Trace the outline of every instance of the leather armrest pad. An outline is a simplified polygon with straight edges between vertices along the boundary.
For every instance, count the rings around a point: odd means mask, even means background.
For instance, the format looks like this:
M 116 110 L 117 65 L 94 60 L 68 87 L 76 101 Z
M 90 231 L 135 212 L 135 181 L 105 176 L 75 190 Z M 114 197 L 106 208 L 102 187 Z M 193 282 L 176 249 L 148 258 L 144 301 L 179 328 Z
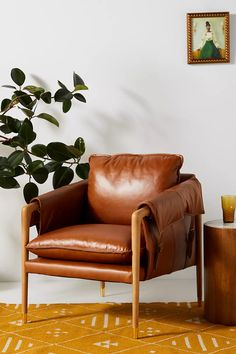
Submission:
M 39 234 L 41 234 L 63 227 L 76 224 L 81 223 L 84 217 L 85 213 L 87 197 L 87 180 L 86 180 L 68 185 L 49 192 L 41 195 L 31 200 L 31 202 L 37 202 L 39 206 L 39 211 L 40 215 L 39 220 Z
M 184 218 L 185 215 L 190 215 L 192 216 L 202 214 L 204 213 L 203 200 L 202 198 L 201 185 L 197 179 L 194 175 L 190 175 L 189 178 L 180 183 L 172 188 L 168 189 L 161 193 L 155 198 L 151 200 L 143 202 L 139 207 L 147 206 L 150 208 L 152 216 L 155 220 L 158 230 L 161 233 L 168 226 Z

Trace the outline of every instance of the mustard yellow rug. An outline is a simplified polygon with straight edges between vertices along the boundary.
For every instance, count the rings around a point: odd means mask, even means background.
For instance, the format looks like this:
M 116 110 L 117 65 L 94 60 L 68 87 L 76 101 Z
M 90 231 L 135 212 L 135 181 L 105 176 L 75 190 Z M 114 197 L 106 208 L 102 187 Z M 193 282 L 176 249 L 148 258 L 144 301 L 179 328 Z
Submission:
M 194 303 L 162 303 L 140 304 L 140 313 L 139 340 L 132 339 L 131 318 L 131 304 L 104 303 L 106 304 L 66 304 L 30 305 L 29 312 L 29 323 L 23 325 L 21 319 L 21 305 L 0 304 L 0 352 L 9 354 L 18 353 L 62 354 L 77 353 L 105 354 L 110 353 L 125 353 L 129 354 L 138 353 L 152 354 L 193 353 L 215 353 L 236 354 L 236 327 L 228 327 L 220 325 L 215 325 L 204 320 L 201 309 Z

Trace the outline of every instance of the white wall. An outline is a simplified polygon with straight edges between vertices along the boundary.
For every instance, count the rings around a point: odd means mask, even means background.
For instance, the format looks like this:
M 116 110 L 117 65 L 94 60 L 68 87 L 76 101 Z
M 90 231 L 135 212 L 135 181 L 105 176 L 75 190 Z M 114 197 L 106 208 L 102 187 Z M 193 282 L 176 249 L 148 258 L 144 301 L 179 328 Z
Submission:
M 0 83 L 9 83 L 9 72 L 12 67 L 19 67 L 35 78 L 39 77 L 48 83 L 51 88 L 55 88 L 57 79 L 70 84 L 73 69 L 83 77 L 90 89 L 86 94 L 88 103 L 75 105 L 66 118 L 60 118 L 61 127 L 58 131 L 44 122 L 40 122 L 43 132 L 40 139 L 46 143 L 52 140 L 63 140 L 68 143 L 74 141 L 77 136 L 83 136 L 87 143 L 87 154 L 96 153 L 138 152 L 142 153 L 155 152 L 170 152 L 183 154 L 185 158 L 184 171 L 196 173 L 203 186 L 207 220 L 221 217 L 220 202 L 220 195 L 224 193 L 236 193 L 235 137 L 236 133 L 235 98 L 236 86 L 235 51 L 236 5 L 235 0 L 206 0 L 202 1 L 194 0 L 49 0 L 34 1 L 26 0 L 13 0 L 0 2 L 1 18 L 0 25 L 1 47 Z M 231 11 L 232 57 L 231 64 L 187 65 L 186 50 L 186 12 Z M 20 190 L 7 191 L 0 189 L 0 280 L 14 280 L 20 277 L 20 208 L 23 203 Z M 4 154 L 4 148 L 0 145 L 0 155 Z M 1 97 L 7 93 L 1 89 Z M 50 186 L 43 186 L 43 191 Z

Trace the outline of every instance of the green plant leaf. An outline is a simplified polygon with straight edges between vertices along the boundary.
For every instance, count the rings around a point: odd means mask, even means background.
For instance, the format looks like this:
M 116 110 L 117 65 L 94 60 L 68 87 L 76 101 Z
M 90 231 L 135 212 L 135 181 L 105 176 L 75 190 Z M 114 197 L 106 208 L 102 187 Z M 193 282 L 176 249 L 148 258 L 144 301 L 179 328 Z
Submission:
M 12 168 L 16 168 L 17 166 L 21 164 L 22 161 L 24 156 L 24 152 L 22 151 L 17 150 L 15 151 L 8 156 L 8 160 L 9 164 Z
M 14 86 L 10 85 L 2 85 L 2 87 L 6 88 L 15 89 L 15 90 L 18 89 Z
M 32 159 L 30 155 L 26 152 L 24 154 L 24 159 L 27 164 L 30 164 L 32 161 Z
M 15 148 L 19 146 L 19 147 L 23 148 L 25 147 L 25 143 L 23 139 L 22 138 L 18 136 L 15 136 L 11 138 L 10 141 L 9 146 L 10 144 L 10 146 Z
M 45 145 L 41 144 L 35 144 L 35 145 L 31 147 L 31 151 L 35 156 L 43 158 L 43 157 L 47 155 L 47 147 Z
M 6 125 L 1 125 L 0 128 L 0 132 L 1 130 L 4 134 L 8 134 L 12 133 L 11 129 Z
M 3 177 L 14 177 L 15 175 L 14 169 L 10 167 L 6 166 L 6 167 L 0 169 L 0 176 Z
M 27 117 L 32 118 L 34 114 L 35 113 L 31 110 L 25 108 L 21 108 L 19 107 L 21 110 Z
M 82 94 L 78 93 L 76 93 L 72 96 L 75 96 L 73 97 L 80 101 L 86 103 L 86 99 L 85 98 Z
M 11 104 L 12 101 L 10 99 L 6 98 L 2 100 L 1 105 L 1 111 L 4 111 L 8 109 Z
M 49 172 L 48 172 L 47 168 L 43 167 L 38 169 L 32 174 L 32 175 L 36 182 L 40 183 L 41 184 L 45 183 L 48 177 Z
M 85 150 L 85 143 L 83 138 L 82 137 L 78 137 L 75 142 L 74 145 L 79 151 L 80 149 L 80 156 L 82 156 L 84 154 Z
M 71 100 L 66 100 L 63 102 L 62 109 L 63 107 L 63 112 L 66 113 L 70 110 L 72 104 Z
M 34 95 L 38 101 L 39 99 L 40 101 L 41 95 L 42 92 L 41 91 L 37 91 L 34 93 Z
M 77 175 L 82 179 L 87 179 L 89 174 L 89 170 L 90 168 L 89 163 L 81 163 L 76 166 L 76 170 L 75 170 Z
M 81 151 L 72 145 L 68 145 L 67 147 L 70 152 L 73 156 L 75 158 L 79 158 L 81 155 Z
M 63 186 L 67 185 L 73 180 L 74 176 L 74 172 L 71 168 L 62 166 L 62 167 L 57 168 L 53 176 L 53 188 L 56 189 Z
M 7 124 L 12 131 L 12 132 L 17 133 L 18 133 L 21 127 L 22 122 L 15 118 L 8 117 L 6 124 Z
M 42 97 L 41 96 L 45 91 L 45 89 L 41 87 L 30 85 L 25 87 L 24 86 L 24 90 L 25 90 L 29 92 L 35 96 L 38 100 Z
M 6 157 L 0 156 L 0 168 L 7 166 L 8 166 L 8 161 Z
M 62 163 L 61 162 L 51 161 L 45 165 L 45 169 L 46 167 L 49 173 L 50 173 L 55 171 L 58 167 L 62 166 Z
M 52 142 L 47 145 L 47 153 L 51 159 L 52 159 L 58 162 L 62 162 L 70 159 L 74 157 L 74 156 L 68 149 L 67 145 L 63 144 L 65 143 L 57 142 Z
M 23 71 L 18 68 L 13 68 L 11 71 L 11 77 L 14 82 L 19 86 L 23 85 L 23 84 L 25 80 L 25 75 Z
M 37 116 L 37 117 L 45 120 L 57 126 L 58 128 L 59 126 L 59 121 L 58 123 L 57 119 L 50 115 L 46 113 L 42 113 L 38 115 Z
M 25 173 L 24 169 L 20 166 L 17 166 L 15 169 L 14 176 L 16 177 L 24 174 Z
M 75 72 L 73 73 L 73 77 L 74 87 L 76 87 L 78 85 L 84 85 L 85 87 L 85 84 L 81 77 L 77 74 Z
M 63 102 L 63 101 L 72 99 L 73 97 L 72 93 L 68 90 L 63 88 L 57 90 L 54 96 L 54 100 L 57 102 Z
M 25 90 L 33 94 L 40 92 L 40 93 L 44 93 L 45 91 L 45 89 L 44 88 L 31 85 L 27 85 L 29 86 L 26 86 L 22 89 Z
M 49 91 L 42 93 L 40 97 L 41 97 L 41 98 L 45 103 L 50 104 L 51 102 L 51 92 Z
M 85 85 L 78 84 L 80 85 L 76 85 L 74 89 L 74 91 L 87 90 L 88 90 L 88 87 Z
M 27 145 L 33 142 L 36 138 L 36 134 L 33 130 L 33 127 L 31 121 L 28 121 L 30 120 L 26 118 L 22 124 L 20 129 L 19 131 L 19 135 L 24 141 L 26 145 Z
M 30 203 L 31 199 L 38 196 L 39 191 L 38 188 L 36 184 L 32 182 L 28 182 L 24 187 L 23 192 L 24 198 L 26 202 L 26 203 Z
M 3 114 L 1 114 L 0 116 L 0 120 L 3 124 L 4 123 L 6 122 L 6 118 L 7 116 Z
M 33 108 L 36 104 L 37 103 L 37 99 L 33 100 L 32 101 L 28 106 L 28 107 L 30 110 L 33 109 Z
M 0 116 L 0 120 L 8 127 L 11 132 L 18 133 L 20 129 L 21 125 L 21 121 L 15 118 L 9 116 L 3 115 L 4 116 Z
M 31 175 L 39 169 L 44 167 L 44 165 L 42 161 L 40 160 L 35 160 L 28 164 L 27 171 L 27 173 Z
M 32 103 L 33 102 L 31 97 L 26 92 L 20 91 L 14 91 L 14 93 L 20 103 L 25 107 L 29 109 L 33 108 L 31 107 Z
M 58 79 L 58 83 L 60 87 L 67 90 L 68 91 L 69 91 L 67 87 L 60 81 Z
M 11 167 L 13 166 L 10 166 L 8 159 L 5 157 L 0 157 L 0 176 L 5 177 L 14 177 L 14 168 Z
M 11 177 L 0 177 L 0 187 L 5 188 L 3 189 L 8 189 L 19 188 L 20 186 L 15 178 Z

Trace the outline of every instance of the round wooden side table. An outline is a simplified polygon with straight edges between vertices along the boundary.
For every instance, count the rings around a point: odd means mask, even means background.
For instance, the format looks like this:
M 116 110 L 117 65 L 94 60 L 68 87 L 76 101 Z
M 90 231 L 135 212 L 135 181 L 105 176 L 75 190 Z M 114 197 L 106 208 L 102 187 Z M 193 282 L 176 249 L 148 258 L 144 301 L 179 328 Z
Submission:
M 224 223 L 221 219 L 204 223 L 204 272 L 205 294 L 204 311 L 206 319 L 211 322 L 227 325 L 236 325 L 236 223 Z

